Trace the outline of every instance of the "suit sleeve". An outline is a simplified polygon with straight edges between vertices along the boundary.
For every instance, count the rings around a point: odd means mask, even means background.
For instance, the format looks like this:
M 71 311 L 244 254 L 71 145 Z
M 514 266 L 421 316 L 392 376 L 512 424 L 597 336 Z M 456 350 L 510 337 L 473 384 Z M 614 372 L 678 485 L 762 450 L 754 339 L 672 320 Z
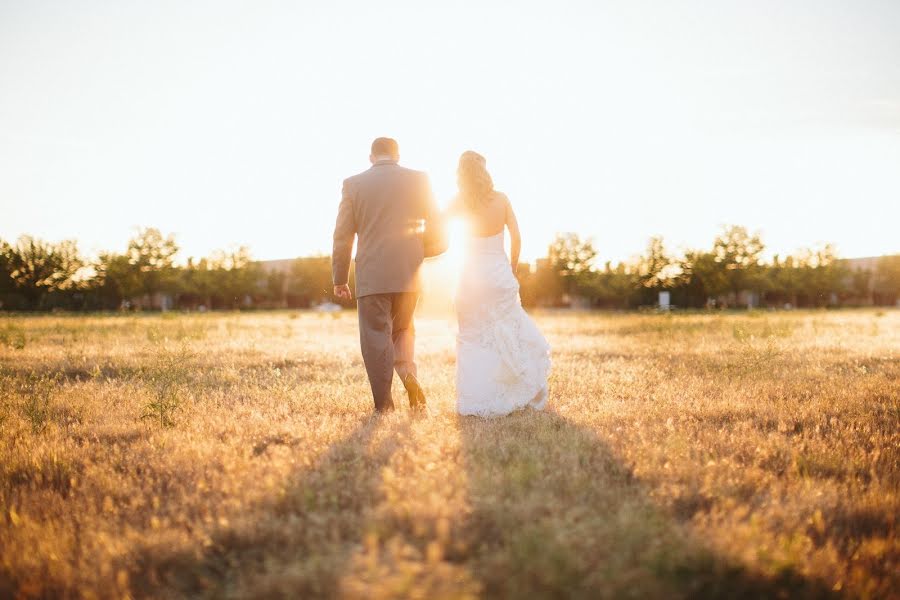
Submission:
M 353 196 L 350 184 L 346 180 L 343 185 L 342 198 L 339 207 L 333 238 L 332 265 L 333 282 L 335 286 L 347 284 L 349 279 L 349 271 L 353 244 L 357 231 L 353 207 Z

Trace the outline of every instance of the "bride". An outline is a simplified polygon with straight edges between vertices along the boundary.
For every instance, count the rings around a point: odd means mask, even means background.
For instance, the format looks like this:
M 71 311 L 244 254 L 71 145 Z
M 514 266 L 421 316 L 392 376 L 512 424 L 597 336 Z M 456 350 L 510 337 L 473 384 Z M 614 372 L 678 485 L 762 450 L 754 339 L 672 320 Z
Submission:
M 456 301 L 459 330 L 457 341 L 457 410 L 462 415 L 501 416 L 526 407 L 540 410 L 545 406 L 548 394 L 547 379 L 550 366 L 550 346 L 520 304 L 518 282 L 514 274 L 518 264 L 521 238 L 515 214 L 508 198 L 494 189 L 484 156 L 468 150 L 460 158 L 458 169 L 459 193 L 449 208 L 450 216 L 461 216 L 468 226 L 469 233 L 466 256 L 458 287 Z M 507 258 L 504 248 L 504 230 L 509 229 L 511 241 L 511 257 Z

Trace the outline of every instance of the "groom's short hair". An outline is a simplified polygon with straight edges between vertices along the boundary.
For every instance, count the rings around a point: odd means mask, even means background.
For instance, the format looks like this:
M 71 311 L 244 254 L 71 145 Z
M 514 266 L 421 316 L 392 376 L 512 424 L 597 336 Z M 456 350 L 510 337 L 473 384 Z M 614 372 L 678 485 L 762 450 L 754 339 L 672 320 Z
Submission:
M 379 137 L 374 140 L 371 147 L 371 156 L 384 156 L 399 157 L 399 146 L 396 140 L 386 137 Z

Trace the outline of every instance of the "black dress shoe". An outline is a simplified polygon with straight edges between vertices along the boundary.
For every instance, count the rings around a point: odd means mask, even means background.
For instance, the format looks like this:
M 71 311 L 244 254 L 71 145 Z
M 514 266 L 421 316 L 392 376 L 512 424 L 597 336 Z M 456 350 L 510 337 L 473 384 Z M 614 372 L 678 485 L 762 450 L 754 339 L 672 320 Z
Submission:
M 412 374 L 407 374 L 402 380 L 404 386 L 409 396 L 410 408 L 411 411 L 422 412 L 426 412 L 426 399 L 423 391 L 416 377 Z

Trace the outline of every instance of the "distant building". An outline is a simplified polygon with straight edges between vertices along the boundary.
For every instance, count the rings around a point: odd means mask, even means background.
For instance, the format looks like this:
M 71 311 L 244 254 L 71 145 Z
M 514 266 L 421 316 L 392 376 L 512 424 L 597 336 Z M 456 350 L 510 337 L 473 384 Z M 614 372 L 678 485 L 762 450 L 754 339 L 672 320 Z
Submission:
M 286 308 L 289 306 L 288 301 L 288 293 L 291 274 L 293 265 L 296 259 L 279 259 L 275 260 L 258 261 L 264 276 L 259 283 L 260 288 L 268 291 L 271 298 L 262 308 Z
M 875 271 L 878 265 L 878 261 L 886 257 L 880 256 L 875 257 L 865 257 L 840 259 L 839 262 L 843 263 L 853 270 Z
M 262 308 L 309 308 L 331 301 L 331 264 L 329 256 L 311 256 L 288 259 L 258 261 L 262 274 L 259 285 L 261 291 L 265 290 L 268 300 L 256 304 Z
M 876 289 L 876 275 L 879 263 L 885 256 L 866 257 L 842 259 L 838 262 L 848 268 L 849 273 L 845 285 L 850 294 L 844 300 L 844 304 L 869 306 L 877 304 Z
M 122 301 L 122 308 L 133 310 L 159 310 L 163 312 L 173 309 L 175 306 L 175 297 L 172 293 L 159 292 L 151 294 L 146 294 L 128 299 Z

